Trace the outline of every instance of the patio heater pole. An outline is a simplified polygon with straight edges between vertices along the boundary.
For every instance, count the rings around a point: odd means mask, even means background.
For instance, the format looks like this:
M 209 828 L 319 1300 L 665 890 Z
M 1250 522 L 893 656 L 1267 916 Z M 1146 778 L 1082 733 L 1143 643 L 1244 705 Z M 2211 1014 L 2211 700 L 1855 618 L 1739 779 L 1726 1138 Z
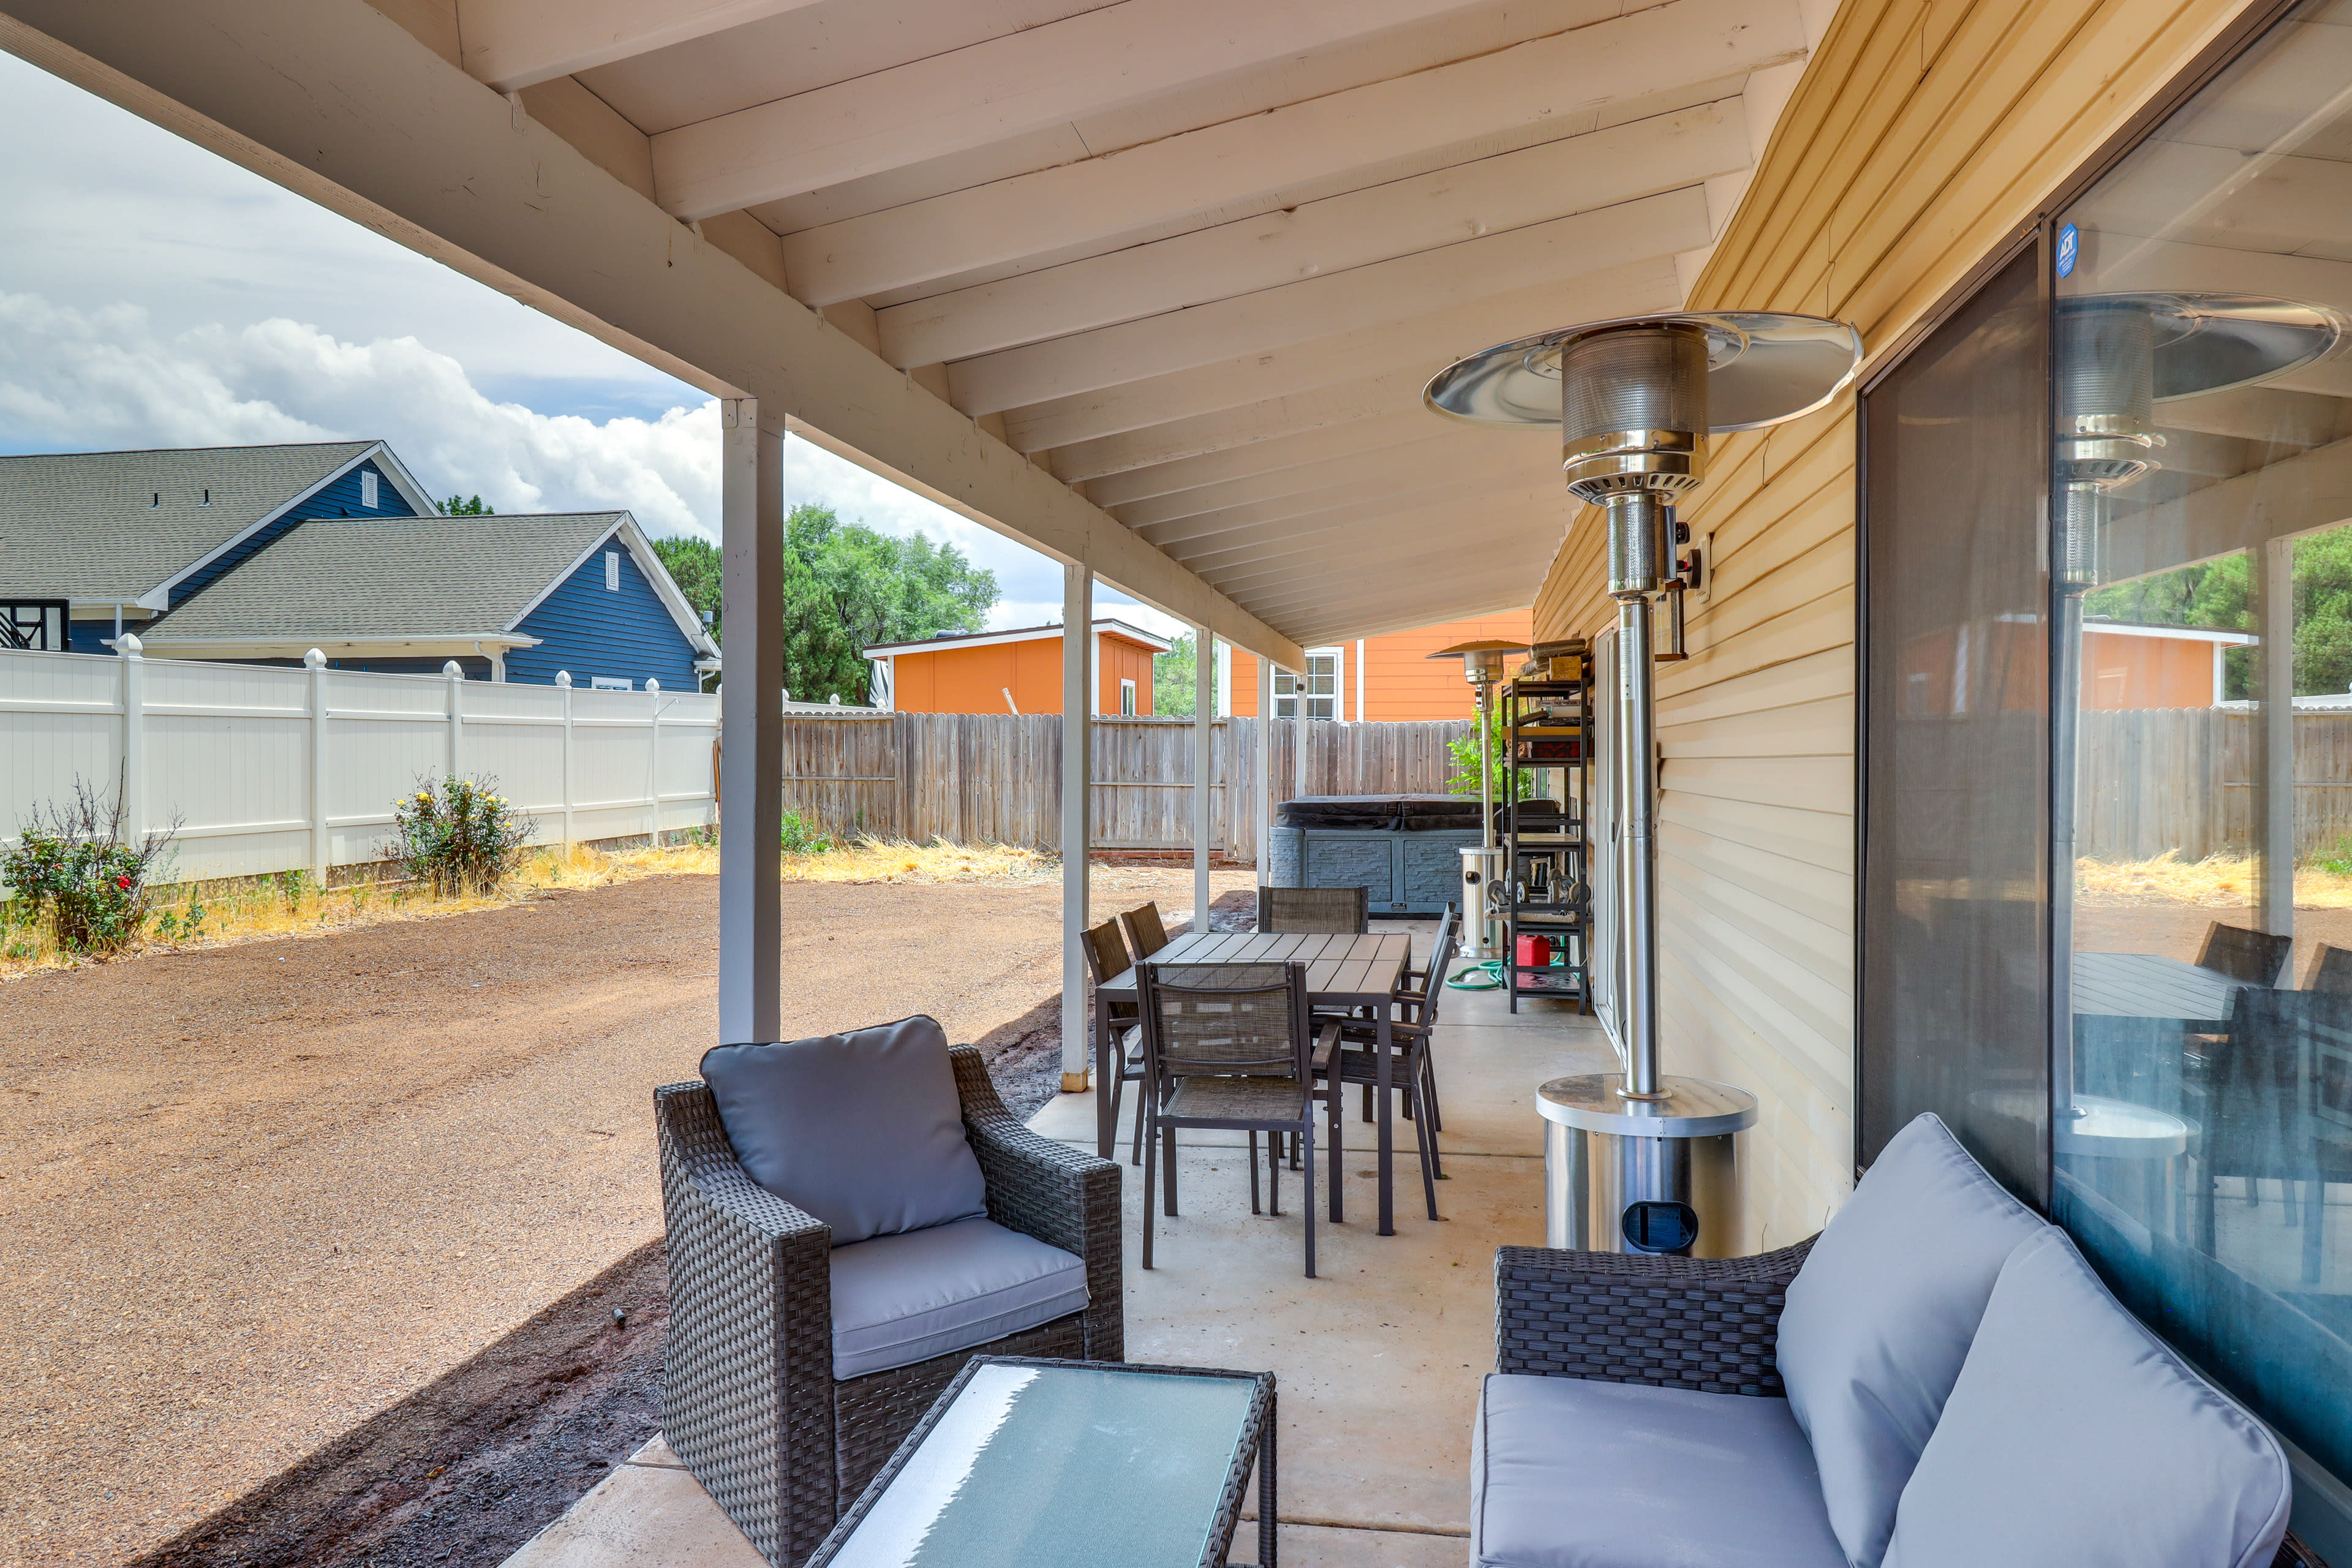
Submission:
M 1745 1244 L 1733 1136 L 1755 1123 L 1758 1100 L 1743 1089 L 1661 1071 L 1654 817 L 1657 783 L 1652 604 L 1676 578 L 1675 501 L 1703 481 L 1709 433 L 1769 426 L 1824 405 L 1850 382 L 1860 362 L 1860 337 L 1844 324 L 1772 313 L 1683 313 L 1593 323 L 1488 349 L 1440 373 L 1423 395 L 1431 408 L 1466 422 L 1520 428 L 1558 421 L 1569 492 L 1605 511 L 1607 591 L 1616 604 L 1619 644 L 1613 695 L 1621 854 L 1616 925 L 1623 952 L 1620 1023 L 1624 1071 L 1563 1078 L 1541 1085 L 1536 1100 L 1546 1126 L 1547 1239 L 1553 1247 L 1722 1257 Z

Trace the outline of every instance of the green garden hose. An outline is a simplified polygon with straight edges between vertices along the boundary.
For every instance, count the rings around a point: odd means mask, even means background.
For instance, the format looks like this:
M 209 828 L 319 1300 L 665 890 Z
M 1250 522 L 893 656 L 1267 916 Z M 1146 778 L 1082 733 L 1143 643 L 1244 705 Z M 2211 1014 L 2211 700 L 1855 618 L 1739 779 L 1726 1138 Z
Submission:
M 1472 990 L 1488 990 L 1501 988 L 1506 984 L 1502 960 L 1495 959 L 1478 963 L 1460 971 L 1446 982 L 1447 987 Z

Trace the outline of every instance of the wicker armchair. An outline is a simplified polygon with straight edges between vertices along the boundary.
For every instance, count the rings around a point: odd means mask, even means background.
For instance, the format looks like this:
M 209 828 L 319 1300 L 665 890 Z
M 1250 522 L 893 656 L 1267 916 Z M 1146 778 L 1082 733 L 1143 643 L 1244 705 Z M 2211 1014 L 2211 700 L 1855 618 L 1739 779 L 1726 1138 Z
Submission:
M 1782 1397 L 1786 1394 L 1776 1364 L 1778 1327 L 1786 1290 L 1814 1243 L 1811 1237 L 1790 1247 L 1750 1257 L 1719 1259 L 1506 1247 L 1496 1254 L 1496 1367 L 1500 1372 L 1675 1387 L 1713 1393 Z
M 834 1376 L 829 1264 L 831 1232 L 822 1222 L 753 1183 L 734 1158 L 709 1087 L 699 1080 L 662 1086 L 655 1093 L 671 1293 L 666 1368 L 665 1436 L 697 1479 L 763 1555 L 779 1565 L 804 1560 L 969 1358 L 980 1353 L 1112 1361 L 1122 1360 L 1120 1177 L 1117 1164 L 1033 1134 L 1003 1106 L 976 1049 L 962 1046 L 950 1052 L 968 1137 L 986 1181 L 987 1218 L 1084 1258 L 1090 1303 L 1083 1311 L 992 1342 L 904 1366 L 836 1382 Z

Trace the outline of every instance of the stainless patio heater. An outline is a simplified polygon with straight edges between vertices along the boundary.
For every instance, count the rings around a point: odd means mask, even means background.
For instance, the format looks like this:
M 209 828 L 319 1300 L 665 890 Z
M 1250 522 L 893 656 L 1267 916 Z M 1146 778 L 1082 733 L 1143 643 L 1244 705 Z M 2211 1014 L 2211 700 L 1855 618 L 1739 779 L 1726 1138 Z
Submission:
M 1494 826 L 1491 707 L 1493 686 L 1503 677 L 1507 655 L 1527 652 L 1526 645 L 1496 640 L 1475 640 L 1460 643 L 1427 656 L 1432 658 L 1460 658 L 1477 698 L 1480 773 L 1481 845 L 1461 850 L 1464 942 L 1457 956 L 1464 961 L 1483 962 L 1502 956 L 1502 915 L 1496 907 L 1496 889 L 1506 886 Z
M 1675 575 L 1674 502 L 1705 478 L 1706 436 L 1774 425 L 1822 406 L 1850 382 L 1861 360 L 1860 336 L 1847 324 L 1801 316 L 1749 312 L 1688 312 L 1599 321 L 1506 343 L 1457 362 L 1429 383 L 1423 400 L 1434 411 L 1467 423 L 1502 427 L 1559 426 L 1570 494 L 1606 510 L 1608 591 L 1618 605 L 1615 708 L 1619 931 L 1625 948 L 1618 1007 L 1622 1072 L 1556 1079 L 1538 1089 L 1538 1108 L 1547 1123 L 1547 1229 L 1549 1245 L 1585 1250 L 1726 1256 L 1738 1245 L 1738 1192 L 1733 1135 L 1755 1121 L 1755 1096 L 1733 1087 L 1659 1071 L 1654 810 L 1656 780 L 1652 601 Z

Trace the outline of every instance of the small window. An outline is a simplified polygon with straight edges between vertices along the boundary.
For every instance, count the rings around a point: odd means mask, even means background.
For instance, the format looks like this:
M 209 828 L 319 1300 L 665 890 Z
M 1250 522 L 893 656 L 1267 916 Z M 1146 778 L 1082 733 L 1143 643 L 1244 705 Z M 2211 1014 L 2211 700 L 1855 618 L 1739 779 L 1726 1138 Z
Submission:
M 1276 717 L 1294 718 L 1301 716 L 1300 702 L 1305 701 L 1305 717 L 1314 720 L 1335 720 L 1338 687 L 1339 651 L 1335 649 L 1307 650 L 1307 673 L 1299 677 L 1277 670 L 1274 677 Z
M 379 478 L 373 471 L 362 471 L 360 477 L 361 504 L 364 509 L 374 510 L 379 508 Z
M 602 676 L 592 677 L 591 689 L 600 690 L 634 690 L 633 679 Z
M 1137 712 L 1137 683 L 1133 679 L 1121 678 L 1120 682 L 1120 712 L 1122 716 L 1135 716 Z
M 617 592 L 621 586 L 620 573 L 620 555 L 618 552 L 607 552 L 604 556 L 605 584 L 607 591 Z

